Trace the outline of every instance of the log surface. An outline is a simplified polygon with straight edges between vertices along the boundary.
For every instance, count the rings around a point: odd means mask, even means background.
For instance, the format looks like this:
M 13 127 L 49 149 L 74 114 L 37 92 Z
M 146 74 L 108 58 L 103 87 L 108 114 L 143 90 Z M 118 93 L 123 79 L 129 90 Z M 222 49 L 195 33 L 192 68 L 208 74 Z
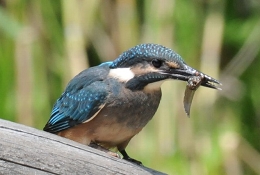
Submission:
M 35 174 L 39 175 L 46 174 L 94 174 L 92 175 L 101 174 L 141 174 L 148 175 L 152 174 L 157 175 L 163 175 L 163 173 L 141 166 L 136 165 L 126 161 L 109 155 L 103 152 L 56 135 L 5 120 L 0 119 L 0 174 L 22 174 L 26 175 Z

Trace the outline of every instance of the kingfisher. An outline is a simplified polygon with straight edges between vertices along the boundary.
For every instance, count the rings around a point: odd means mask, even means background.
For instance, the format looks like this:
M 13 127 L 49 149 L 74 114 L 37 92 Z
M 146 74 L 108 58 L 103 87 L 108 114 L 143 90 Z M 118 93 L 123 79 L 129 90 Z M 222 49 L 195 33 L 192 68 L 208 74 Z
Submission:
M 115 148 L 121 153 L 124 159 L 132 162 L 141 165 L 141 162 L 130 157 L 125 150 L 130 140 L 143 129 L 143 128 L 153 117 L 160 103 L 162 93 L 161 88 L 162 83 L 168 80 L 175 80 L 188 81 L 190 77 L 195 76 L 199 73 L 204 77 L 200 85 L 210 88 L 217 89 L 216 85 L 221 83 L 215 79 L 187 65 L 179 54 L 164 46 L 157 44 L 152 44 L 151 43 L 138 45 L 122 53 L 118 58 L 113 61 L 103 63 L 97 66 L 88 68 L 77 75 L 69 82 L 65 90 L 56 102 L 53 107 L 50 118 L 44 128 L 44 131 L 50 132 L 86 145 L 88 145 L 115 155 L 110 149 Z

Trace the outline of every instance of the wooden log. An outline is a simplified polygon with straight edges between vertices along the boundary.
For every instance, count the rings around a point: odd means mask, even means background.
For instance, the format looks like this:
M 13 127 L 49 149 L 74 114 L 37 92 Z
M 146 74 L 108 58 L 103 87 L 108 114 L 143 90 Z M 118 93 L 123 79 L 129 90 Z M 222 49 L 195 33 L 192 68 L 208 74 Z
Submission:
M 153 170 L 143 166 L 139 166 L 116 157 L 113 157 L 103 152 L 67 139 L 62 137 L 29 127 L 23 125 L 0 119 L 0 174 L 22 174 L 26 175 L 35 174 L 39 175 L 44 174 L 103 174 L 147 174 L 162 175 L 163 173 Z

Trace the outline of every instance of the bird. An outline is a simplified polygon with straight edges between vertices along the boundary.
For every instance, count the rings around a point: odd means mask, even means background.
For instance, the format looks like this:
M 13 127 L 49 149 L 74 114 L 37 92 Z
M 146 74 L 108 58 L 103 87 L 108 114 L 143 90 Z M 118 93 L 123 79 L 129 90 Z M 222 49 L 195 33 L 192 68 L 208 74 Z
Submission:
M 113 61 L 104 62 L 99 65 L 85 69 L 73 78 L 68 84 L 65 90 L 54 105 L 49 119 L 43 130 L 75 141 L 85 145 L 88 145 L 110 153 L 110 149 L 116 148 L 121 154 L 125 160 L 141 165 L 141 162 L 130 157 L 126 152 L 126 148 L 130 140 L 144 128 L 147 123 L 151 120 L 158 108 L 162 94 L 161 87 L 162 83 L 168 80 L 173 80 L 188 81 L 190 77 L 198 75 L 203 75 L 203 79 L 200 85 L 208 88 L 217 89 L 216 85 L 220 84 L 219 81 L 187 65 L 179 54 L 178 54 L 171 49 L 159 44 L 146 43 L 137 45 L 124 52 L 117 58 Z

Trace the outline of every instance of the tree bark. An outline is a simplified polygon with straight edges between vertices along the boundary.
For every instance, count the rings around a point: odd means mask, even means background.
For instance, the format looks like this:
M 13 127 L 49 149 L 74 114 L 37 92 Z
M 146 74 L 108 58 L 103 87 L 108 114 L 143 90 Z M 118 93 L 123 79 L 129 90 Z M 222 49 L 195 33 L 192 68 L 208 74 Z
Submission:
M 163 173 L 153 170 L 143 166 L 139 166 L 118 158 L 109 155 L 103 152 L 56 135 L 39 130 L 19 124 L 0 119 L 0 174 L 22 174 L 26 175 L 35 174 L 39 175 L 44 174 L 103 174 L 147 174 L 162 175 Z

